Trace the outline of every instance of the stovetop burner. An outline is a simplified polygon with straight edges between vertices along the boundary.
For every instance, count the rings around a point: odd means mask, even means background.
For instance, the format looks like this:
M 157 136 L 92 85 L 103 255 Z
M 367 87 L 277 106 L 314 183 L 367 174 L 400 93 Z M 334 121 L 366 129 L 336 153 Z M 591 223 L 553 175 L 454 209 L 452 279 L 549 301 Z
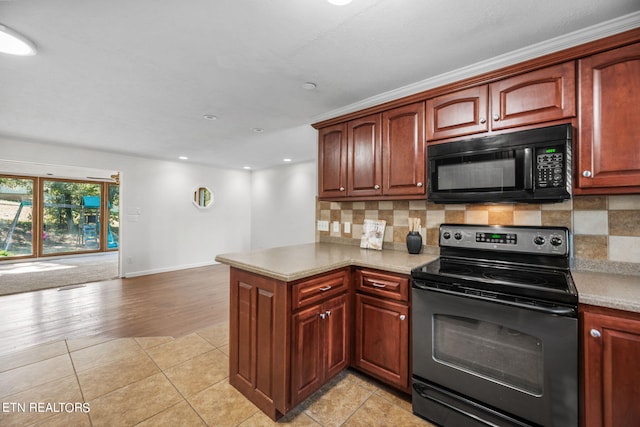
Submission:
M 465 289 L 475 289 L 547 302 L 577 305 L 577 294 L 568 267 L 568 230 L 560 228 L 507 227 L 456 225 L 442 224 L 440 231 L 441 258 L 414 269 L 411 276 L 415 279 L 437 283 L 458 284 Z

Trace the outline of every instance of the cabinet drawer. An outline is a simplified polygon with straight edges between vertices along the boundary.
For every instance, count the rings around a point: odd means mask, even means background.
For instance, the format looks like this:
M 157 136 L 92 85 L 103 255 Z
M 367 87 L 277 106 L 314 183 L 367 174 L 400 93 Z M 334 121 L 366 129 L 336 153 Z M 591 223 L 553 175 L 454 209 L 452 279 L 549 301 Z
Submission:
M 292 310 L 296 310 L 303 307 L 323 300 L 328 297 L 340 294 L 347 291 L 349 286 L 349 274 L 347 270 L 341 270 L 295 284 L 292 288 Z
M 392 275 L 366 270 L 358 270 L 356 277 L 356 290 L 370 294 L 401 301 L 408 301 L 409 291 L 409 279 L 404 277 Z

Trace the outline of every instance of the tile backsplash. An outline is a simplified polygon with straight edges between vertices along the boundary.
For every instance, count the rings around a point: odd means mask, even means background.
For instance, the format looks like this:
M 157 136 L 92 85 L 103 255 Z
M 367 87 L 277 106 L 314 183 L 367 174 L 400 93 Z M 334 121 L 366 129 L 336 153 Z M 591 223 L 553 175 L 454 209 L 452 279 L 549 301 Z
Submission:
M 614 269 L 621 272 L 640 273 L 640 195 L 620 195 L 616 196 L 576 196 L 571 200 L 560 203 L 546 204 L 451 205 L 433 204 L 425 200 L 411 201 L 316 202 L 316 220 L 340 222 L 340 232 L 334 232 L 331 225 L 328 231 L 316 231 L 316 240 L 358 245 L 362 231 L 364 219 L 385 219 L 387 224 L 384 239 L 384 248 L 406 250 L 405 238 L 408 232 L 408 217 L 421 218 L 424 251 L 438 253 L 438 227 L 443 223 L 551 226 L 565 226 L 571 230 L 573 237 L 573 256 L 575 264 L 580 268 L 598 270 Z M 351 231 L 345 234 L 345 222 L 351 223 Z

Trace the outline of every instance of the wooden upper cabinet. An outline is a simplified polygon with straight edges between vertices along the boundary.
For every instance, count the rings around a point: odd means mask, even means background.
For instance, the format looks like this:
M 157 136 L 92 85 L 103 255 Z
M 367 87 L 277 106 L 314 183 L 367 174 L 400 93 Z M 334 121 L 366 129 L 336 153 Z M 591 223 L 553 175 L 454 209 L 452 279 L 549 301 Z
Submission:
M 348 196 L 376 196 L 382 194 L 382 169 L 381 118 L 380 113 L 348 122 L 348 165 L 347 169 L 349 176 L 347 182 Z
M 495 130 L 561 119 L 575 116 L 576 112 L 575 83 L 575 65 L 574 61 L 564 63 L 538 70 L 506 79 L 490 84 L 491 112 L 491 128 Z
M 424 127 L 425 115 L 425 106 L 423 102 L 419 102 L 390 110 L 382 113 L 382 125 L 383 131 L 382 146 L 384 179 L 382 191 L 384 195 L 426 195 L 426 183 L 425 179 L 426 167 L 426 156 Z
M 427 140 L 436 140 L 488 131 L 487 115 L 488 111 L 488 89 L 486 84 L 432 98 L 426 101 L 427 119 Z
M 336 124 L 319 130 L 318 159 L 318 164 L 319 168 L 318 173 L 319 197 L 342 197 L 346 196 L 347 179 L 347 128 L 346 124 Z
M 579 61 L 580 92 L 579 128 L 577 174 L 577 194 L 581 189 L 592 190 L 583 192 L 604 194 L 640 191 L 640 106 L 640 42 L 585 58 Z
M 544 68 L 494 82 L 450 93 L 427 100 L 427 140 L 438 140 L 527 125 L 574 117 L 576 113 L 575 64 L 572 60 L 565 63 Z

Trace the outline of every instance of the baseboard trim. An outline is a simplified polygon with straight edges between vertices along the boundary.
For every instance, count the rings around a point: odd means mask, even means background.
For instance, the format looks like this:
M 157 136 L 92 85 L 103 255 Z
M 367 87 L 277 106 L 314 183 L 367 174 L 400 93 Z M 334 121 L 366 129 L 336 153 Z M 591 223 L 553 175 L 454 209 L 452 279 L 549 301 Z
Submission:
M 183 265 L 154 269 L 138 271 L 123 273 L 121 278 L 130 278 L 148 275 L 182 270 L 187 269 L 209 266 L 220 264 L 214 261 L 212 262 L 206 262 Z

